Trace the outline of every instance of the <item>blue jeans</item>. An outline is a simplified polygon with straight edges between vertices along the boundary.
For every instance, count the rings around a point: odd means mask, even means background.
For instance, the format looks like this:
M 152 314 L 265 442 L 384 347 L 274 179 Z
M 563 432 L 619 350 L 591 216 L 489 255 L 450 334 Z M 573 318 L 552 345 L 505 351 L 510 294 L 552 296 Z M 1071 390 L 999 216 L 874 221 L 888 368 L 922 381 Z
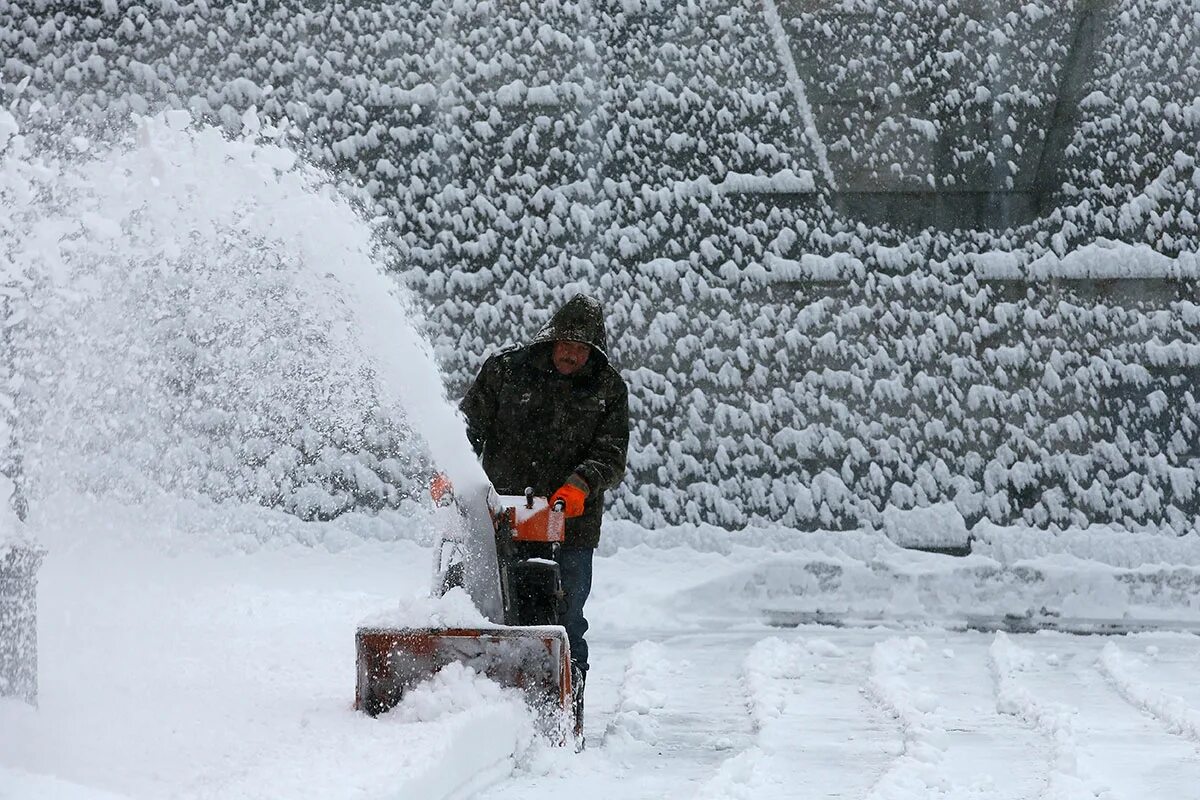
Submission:
M 584 606 L 590 593 L 592 578 L 593 548 L 572 548 L 562 547 L 559 552 L 558 562 L 566 599 L 566 615 L 563 622 L 567 632 L 571 652 L 572 662 L 586 672 L 588 668 L 588 646 L 584 636 L 588 628 L 588 623 L 584 615 Z

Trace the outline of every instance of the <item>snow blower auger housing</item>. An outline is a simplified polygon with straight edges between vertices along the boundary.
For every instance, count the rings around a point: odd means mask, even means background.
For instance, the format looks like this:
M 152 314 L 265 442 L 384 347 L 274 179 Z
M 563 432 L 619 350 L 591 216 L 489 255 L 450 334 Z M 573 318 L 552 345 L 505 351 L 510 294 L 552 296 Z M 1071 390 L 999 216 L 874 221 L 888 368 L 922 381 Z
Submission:
M 572 726 L 570 719 L 573 706 L 570 649 L 565 629 L 559 625 L 565 602 L 557 558 L 564 537 L 565 521 L 561 504 L 554 508 L 527 489 L 525 496 L 500 496 L 489 490 L 486 515 L 471 515 L 458 498 L 454 501 L 466 523 L 462 532 L 440 532 L 434 550 L 433 596 L 438 597 L 461 585 L 490 619 L 486 627 L 359 628 L 356 635 L 357 665 L 356 708 L 374 717 L 394 707 L 410 687 L 430 678 L 450 663 L 462 663 L 502 685 L 521 689 L 548 734 L 563 742 Z M 471 587 L 472 574 L 478 584 L 478 561 L 495 564 L 484 577 L 495 586 Z M 498 587 L 499 604 L 489 609 L 486 599 Z M 470 523 L 473 517 L 488 523 Z

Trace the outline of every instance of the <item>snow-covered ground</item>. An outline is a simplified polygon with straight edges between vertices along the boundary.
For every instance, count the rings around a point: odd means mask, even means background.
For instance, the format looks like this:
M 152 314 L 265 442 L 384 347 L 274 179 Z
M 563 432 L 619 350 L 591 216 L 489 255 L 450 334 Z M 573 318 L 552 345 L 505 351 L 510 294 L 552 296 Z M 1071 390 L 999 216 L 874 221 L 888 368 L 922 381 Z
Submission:
M 587 751 L 577 756 L 538 739 L 527 711 L 508 693 L 466 672 L 448 672 L 386 716 L 372 720 L 353 711 L 353 633 L 358 621 L 425 592 L 430 570 L 422 518 L 399 513 L 296 525 L 304 545 L 277 535 L 269 545 L 244 546 L 248 538 L 195 536 L 204 526 L 266 528 L 287 522 L 284 515 L 194 510 L 185 523 L 66 501 L 42 532 L 50 553 L 41 574 L 41 706 L 0 703 L 0 794 L 2 798 L 515 798 L 556 795 L 577 798 L 1191 798 L 1200 786 L 1200 690 L 1195 680 L 1200 637 L 1167 631 L 1111 638 L 947 630 L 928 604 L 877 627 L 767 626 L 767 612 L 787 585 L 751 580 L 794 565 L 839 562 L 847 571 L 889 568 L 897 585 L 913 574 L 954 574 L 950 557 L 901 552 L 873 534 L 806 535 L 762 531 L 722 539 L 700 528 L 653 532 L 610 523 L 590 610 L 594 667 L 588 683 Z M 1063 538 L 1064 548 L 1080 553 L 1090 537 L 1091 559 L 1074 556 L 1078 574 L 1112 568 L 1101 561 L 1118 550 L 1099 533 Z M 861 582 L 810 588 L 810 598 L 840 599 L 844 610 L 860 609 Z M 1146 544 L 1177 548 L 1175 559 L 1195 564 L 1200 547 L 1188 538 Z M 1064 597 L 1074 587 L 1058 555 Z M 1180 604 L 1177 619 L 1190 619 L 1195 611 Z

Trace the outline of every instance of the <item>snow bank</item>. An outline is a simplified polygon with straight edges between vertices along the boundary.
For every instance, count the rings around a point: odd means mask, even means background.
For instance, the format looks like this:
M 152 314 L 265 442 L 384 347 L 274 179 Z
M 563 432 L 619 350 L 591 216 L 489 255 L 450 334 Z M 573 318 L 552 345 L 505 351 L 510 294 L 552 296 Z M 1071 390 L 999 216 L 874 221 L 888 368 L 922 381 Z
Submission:
M 953 503 L 942 503 L 925 507 L 903 510 L 890 506 L 883 511 L 883 528 L 888 538 L 901 547 L 934 548 L 963 547 L 969 546 L 969 532 L 960 512 Z
M 821 552 L 832 555 L 849 554 L 860 559 L 870 559 L 884 551 L 897 551 L 897 546 L 881 535 L 860 530 L 840 532 L 821 531 L 811 532 L 800 531 L 784 526 L 753 526 L 735 532 L 717 525 L 707 523 L 653 527 L 645 527 L 630 521 L 608 517 L 597 553 L 607 557 L 624 550 L 643 546 L 658 551 L 679 548 L 696 552 L 729 555 L 742 548 L 776 552 Z
M 634 628 L 647 620 L 640 608 L 657 609 L 652 618 L 662 624 L 687 625 L 689 620 L 763 618 L 783 623 L 846 619 L 904 624 L 936 620 L 949 624 L 996 625 L 1006 618 L 1017 620 L 1044 615 L 1156 626 L 1200 623 L 1200 538 L 1122 532 L 1102 527 L 1052 535 L 1027 529 L 976 526 L 972 555 L 960 558 L 903 549 L 880 532 L 809 533 L 762 527 L 730 534 L 715 528 L 681 526 L 651 531 L 615 521 L 608 524 L 599 555 L 622 562 L 620 574 L 608 577 L 599 569 L 596 581 L 613 584 L 612 598 L 597 600 L 608 614 Z

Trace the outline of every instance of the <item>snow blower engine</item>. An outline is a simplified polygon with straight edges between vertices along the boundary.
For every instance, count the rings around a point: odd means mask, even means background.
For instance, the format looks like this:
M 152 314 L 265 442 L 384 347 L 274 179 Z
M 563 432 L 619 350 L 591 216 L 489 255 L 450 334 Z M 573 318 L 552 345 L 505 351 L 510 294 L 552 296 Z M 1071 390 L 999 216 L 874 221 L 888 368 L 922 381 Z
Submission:
M 546 500 L 527 488 L 525 496 L 499 496 L 489 487 L 485 501 L 474 504 L 459 497 L 449 498 L 465 525 L 443 527 L 434 546 L 433 597 L 439 597 L 457 587 L 463 587 L 490 622 L 476 627 L 359 628 L 356 635 L 357 665 L 356 708 L 374 717 L 394 707 L 410 687 L 430 678 L 449 663 L 460 662 L 504 686 L 519 688 L 538 715 L 542 728 L 552 737 L 565 742 L 569 730 L 580 735 L 581 719 L 573 693 L 570 652 L 566 632 L 560 622 L 566 606 L 557 557 L 564 535 L 565 519 L 561 501 L 551 508 Z

